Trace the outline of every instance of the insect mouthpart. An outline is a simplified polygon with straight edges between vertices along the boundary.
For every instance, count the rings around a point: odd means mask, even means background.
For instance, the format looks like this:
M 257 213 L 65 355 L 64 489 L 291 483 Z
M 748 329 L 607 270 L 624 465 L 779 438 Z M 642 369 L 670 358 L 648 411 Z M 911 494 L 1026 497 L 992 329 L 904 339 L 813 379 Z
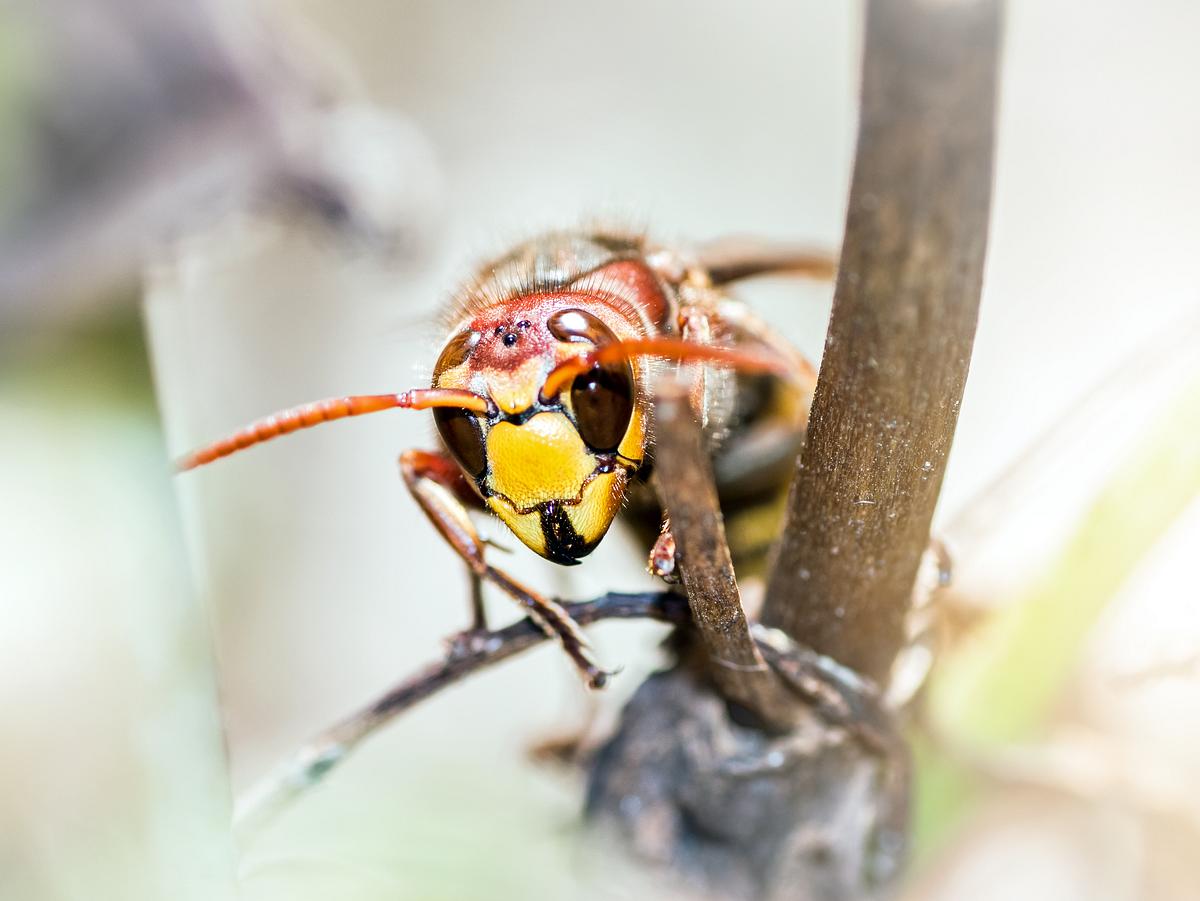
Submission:
M 559 564 L 572 565 L 592 551 L 607 531 L 620 506 L 627 475 L 624 466 L 615 465 L 611 455 L 599 455 L 587 444 L 563 408 L 538 411 L 520 423 L 503 418 L 489 427 L 484 441 L 488 472 L 479 484 L 488 506 L 533 551 Z
M 551 501 L 539 506 L 539 517 L 545 544 L 545 556 L 550 560 L 561 565 L 577 565 L 598 545 L 600 538 L 589 541 L 579 534 L 563 506 L 559 502 Z

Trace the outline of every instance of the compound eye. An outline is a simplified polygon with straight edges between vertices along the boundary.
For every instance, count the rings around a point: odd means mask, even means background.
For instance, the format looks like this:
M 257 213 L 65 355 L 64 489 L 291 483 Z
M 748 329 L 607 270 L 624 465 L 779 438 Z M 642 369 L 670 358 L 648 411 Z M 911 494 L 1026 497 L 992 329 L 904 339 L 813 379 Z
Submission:
M 469 330 L 465 330 L 455 335 L 447 344 L 440 355 L 434 368 L 433 377 L 433 385 L 437 385 L 441 376 L 445 371 L 457 368 L 464 363 L 480 339 L 480 333 Z
M 481 426 L 476 416 L 461 409 L 449 408 L 435 408 L 433 411 L 435 424 L 441 438 L 452 455 L 464 470 L 474 478 L 479 479 L 486 473 L 487 464 Z
M 570 390 L 571 404 L 581 438 L 593 449 L 599 452 L 610 453 L 616 451 L 628 428 L 633 410 L 633 380 L 629 361 L 618 361 L 598 365 L 575 379 Z
M 436 408 L 433 412 L 436 426 L 444 444 L 463 469 L 476 479 L 486 472 L 486 458 L 481 427 L 475 415 L 464 410 L 451 408 Z M 455 335 L 446 345 L 435 364 L 432 382 L 437 387 L 443 374 L 460 366 L 465 362 L 480 339 L 480 333 L 469 330 L 464 330 Z
M 633 378 L 631 366 L 626 359 L 597 365 L 575 379 L 570 390 L 571 403 L 580 435 L 591 448 L 600 452 L 615 452 L 628 429 L 633 407 Z M 586 311 L 572 308 L 560 311 L 548 319 L 547 328 L 559 340 L 577 343 L 585 342 L 597 346 L 618 342 L 617 336 L 597 317 Z
M 595 316 L 583 310 L 571 308 L 559 311 L 547 320 L 547 328 L 558 340 L 576 343 L 585 342 L 598 346 L 610 343 L 615 343 L 618 339 L 608 326 Z

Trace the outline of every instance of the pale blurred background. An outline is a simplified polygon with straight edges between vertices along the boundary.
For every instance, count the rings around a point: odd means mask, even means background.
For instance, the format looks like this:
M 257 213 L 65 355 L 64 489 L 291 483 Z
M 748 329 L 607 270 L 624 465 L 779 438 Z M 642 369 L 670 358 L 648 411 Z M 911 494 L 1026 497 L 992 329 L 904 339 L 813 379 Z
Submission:
M 467 625 L 466 577 L 402 488 L 395 460 L 402 449 L 431 445 L 429 418 L 402 412 L 317 429 L 173 480 L 167 458 L 278 408 L 335 394 L 392 391 L 425 383 L 438 343 L 438 308 L 475 260 L 539 229 L 599 216 L 643 227 L 666 243 L 750 233 L 837 245 L 853 156 L 861 8 L 820 2 L 601 4 L 284 0 L 271 4 L 145 4 L 56 1 L 0 9 L 0 180 L 0 331 L 0 604 L 0 898 L 21 899 L 532 899 L 645 897 L 650 888 L 611 851 L 580 841 L 581 780 L 528 759 L 531 744 L 606 726 L 643 675 L 662 662 L 659 625 L 614 623 L 592 630 L 600 659 L 625 670 L 603 696 L 588 697 L 559 653 L 545 647 L 458 686 L 401 718 L 239 852 L 228 831 L 231 800 L 308 737 L 439 654 L 443 638 Z M 959 556 L 957 597 L 996 617 L 949 653 L 929 696 L 938 741 L 923 749 L 913 898 L 1190 898 L 1200 879 L 1200 607 L 1194 566 L 1200 539 L 1200 353 L 1200 176 L 1200 8 L 1190 2 L 1028 2 L 1009 4 L 993 227 L 978 341 L 938 519 Z M 582 566 L 567 573 L 512 545 L 504 567 L 564 597 L 647 587 L 642 548 L 616 530 Z M 819 357 L 833 287 L 764 281 L 738 290 L 814 359 Z M 105 170 L 106 151 L 147 132 L 156 97 L 165 111 L 164 138 Z M 982 507 L 972 499 L 1016 460 L 1025 478 Z M 142 114 L 125 122 L 86 113 L 128 97 Z M 208 64 L 227 75 L 189 94 Z M 79 153 L 42 153 L 48 132 Z M 1071 414 L 1065 437 L 1040 437 Z M 518 615 L 496 598 L 493 621 Z

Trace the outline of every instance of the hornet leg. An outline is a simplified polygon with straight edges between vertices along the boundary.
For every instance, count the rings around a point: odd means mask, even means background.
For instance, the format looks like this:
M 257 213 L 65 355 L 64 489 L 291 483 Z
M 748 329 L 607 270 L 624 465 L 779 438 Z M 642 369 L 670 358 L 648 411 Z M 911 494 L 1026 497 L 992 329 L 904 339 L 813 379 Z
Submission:
M 577 624 L 559 604 L 538 594 L 487 563 L 484 556 L 484 546 L 471 521 L 462 496 L 469 488 L 454 462 L 441 454 L 410 449 L 400 456 L 400 466 L 406 485 L 432 524 L 468 567 L 475 583 L 490 581 L 520 604 L 533 621 L 550 637 L 558 641 L 591 688 L 602 688 L 610 674 L 598 667 L 592 659 L 586 642 Z M 476 620 L 482 616 L 481 604 L 476 608 Z

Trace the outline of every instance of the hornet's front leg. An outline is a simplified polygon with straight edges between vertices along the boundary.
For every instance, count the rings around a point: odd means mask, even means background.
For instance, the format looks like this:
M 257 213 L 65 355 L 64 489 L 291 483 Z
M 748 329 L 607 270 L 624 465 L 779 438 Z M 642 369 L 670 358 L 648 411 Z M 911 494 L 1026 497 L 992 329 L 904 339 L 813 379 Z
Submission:
M 577 624 L 559 604 L 538 594 L 487 563 L 484 554 L 484 545 L 471 520 L 463 498 L 470 496 L 470 488 L 455 462 L 442 454 L 410 449 L 400 456 L 400 466 L 406 485 L 432 524 L 466 564 L 476 585 L 481 581 L 487 581 L 497 586 L 522 606 L 533 621 L 550 637 L 558 641 L 591 688 L 602 688 L 611 674 L 599 668 L 591 658 L 587 644 Z M 477 624 L 482 621 L 482 608 L 477 590 L 472 590 Z

